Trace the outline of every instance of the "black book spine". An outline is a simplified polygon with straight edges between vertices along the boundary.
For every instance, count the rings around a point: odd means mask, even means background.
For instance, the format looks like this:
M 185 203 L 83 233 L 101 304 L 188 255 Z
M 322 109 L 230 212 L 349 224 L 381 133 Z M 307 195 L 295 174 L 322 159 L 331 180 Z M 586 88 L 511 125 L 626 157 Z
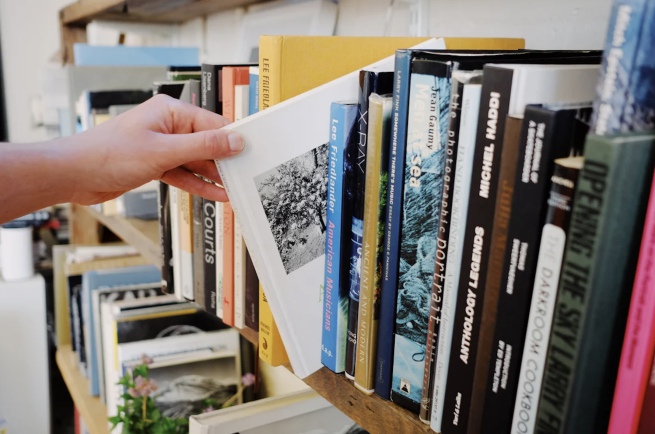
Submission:
M 194 287 L 194 299 L 197 304 L 204 308 L 205 299 L 204 276 L 204 251 L 203 246 L 204 242 L 203 237 L 203 197 L 192 195 L 193 217 L 193 265 Z
M 174 282 L 173 275 L 174 271 L 172 265 L 172 241 L 170 215 L 169 192 L 169 186 L 165 183 L 160 181 L 158 191 L 159 223 L 159 227 L 160 243 L 162 255 L 162 279 L 165 283 L 165 292 L 169 294 L 174 294 Z
M 430 304 L 430 315 L 429 319 L 422 395 L 419 416 L 420 420 L 426 423 L 430 421 L 432 410 L 432 399 L 434 388 L 434 370 L 437 360 L 437 350 L 439 338 L 441 313 L 443 302 L 443 286 L 445 282 L 448 245 L 450 229 L 450 212 L 453 200 L 451 185 L 454 183 L 461 116 L 461 99 L 465 85 L 454 77 L 451 79 L 450 114 L 446 152 L 440 222 L 437 235 L 435 263 Z
M 216 213 L 217 211 L 216 202 L 203 198 L 203 222 L 202 226 L 203 232 L 203 246 L 202 250 L 203 254 L 204 282 L 204 309 L 215 315 L 217 311 L 217 272 L 216 267 L 217 255 L 216 248 L 217 250 Z
M 547 200 L 554 163 L 554 159 L 568 156 L 572 150 L 572 134 L 576 110 L 551 110 L 529 105 L 525 112 L 521 135 L 521 141 L 514 186 L 514 193 L 499 295 L 495 329 L 486 390 L 485 405 L 481 427 L 483 433 L 509 432 L 511 426 L 527 326 L 541 235 L 548 207 Z
M 259 280 L 251 257 L 248 251 L 246 251 L 246 287 L 246 291 L 245 298 L 246 296 L 245 317 L 245 325 L 255 331 L 259 331 Z
M 464 241 L 464 248 L 455 316 L 453 335 L 445 397 L 442 430 L 446 434 L 467 432 L 480 326 L 493 224 L 499 171 L 505 125 L 509 107 L 513 70 L 486 66 L 483 75 L 482 95 L 475 150 L 468 213 Z
M 201 69 L 201 107 L 218 114 L 218 74 L 219 70 L 216 65 L 206 64 L 202 64 Z
M 346 368 L 345 373 L 347 377 L 354 380 L 356 360 L 360 280 L 362 247 L 366 165 L 368 122 L 368 100 L 371 93 L 385 94 L 392 92 L 393 72 L 382 72 L 360 71 L 359 84 L 358 116 L 355 126 L 357 134 L 351 134 L 346 155 L 347 176 L 346 181 L 346 187 L 349 191 L 348 198 L 352 197 L 352 203 L 351 224 L 342 228 L 343 233 L 347 234 L 347 238 L 343 238 L 342 247 L 348 249 L 349 267 L 344 267 L 344 280 L 350 292 L 347 347 L 346 352 Z

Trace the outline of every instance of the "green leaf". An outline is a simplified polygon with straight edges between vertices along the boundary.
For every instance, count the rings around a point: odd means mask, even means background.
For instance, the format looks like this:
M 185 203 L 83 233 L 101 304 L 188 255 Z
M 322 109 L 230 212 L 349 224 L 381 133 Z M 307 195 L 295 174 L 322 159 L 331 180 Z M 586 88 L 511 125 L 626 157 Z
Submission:
M 177 426 L 188 426 L 189 424 L 189 420 L 186 418 L 178 418 L 174 420 L 174 421 Z

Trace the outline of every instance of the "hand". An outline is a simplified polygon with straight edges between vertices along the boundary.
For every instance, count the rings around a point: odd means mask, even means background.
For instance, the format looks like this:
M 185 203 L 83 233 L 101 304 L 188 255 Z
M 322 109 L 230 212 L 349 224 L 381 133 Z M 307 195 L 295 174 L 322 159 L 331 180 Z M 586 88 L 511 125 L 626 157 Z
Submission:
M 237 155 L 244 147 L 244 140 L 239 133 L 219 129 L 228 124 L 228 120 L 219 115 L 164 95 L 157 95 L 146 102 L 113 119 L 82 133 L 60 140 L 67 149 L 71 179 L 70 202 L 86 205 L 100 203 L 117 197 L 152 180 L 159 180 L 193 194 L 212 200 L 227 201 L 227 194 L 223 188 L 199 179 L 194 173 L 222 185 L 214 160 Z

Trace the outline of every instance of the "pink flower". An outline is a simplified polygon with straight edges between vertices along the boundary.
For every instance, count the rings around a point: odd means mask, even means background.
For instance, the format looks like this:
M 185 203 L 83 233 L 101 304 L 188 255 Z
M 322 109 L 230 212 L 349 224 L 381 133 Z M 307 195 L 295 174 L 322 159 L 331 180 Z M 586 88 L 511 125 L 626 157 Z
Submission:
M 242 378 L 242 385 L 246 387 L 254 385 L 256 381 L 256 379 L 255 375 L 251 373 L 246 373 Z
M 136 395 L 131 392 L 132 396 L 143 396 L 141 397 L 149 396 L 150 392 L 155 392 L 158 388 L 157 382 L 153 379 L 147 379 L 139 375 L 135 380 L 135 388 L 130 390 L 133 390 Z
M 214 406 L 210 406 L 208 407 L 202 411 L 204 412 L 202 413 L 207 413 L 215 411 L 216 410 L 212 407 Z
M 141 357 L 142 364 L 149 365 L 153 363 L 153 359 L 149 357 L 145 354 L 144 353 Z
M 140 394 L 136 389 L 132 388 L 131 387 L 128 391 L 128 392 L 132 397 L 136 398 L 140 396 Z

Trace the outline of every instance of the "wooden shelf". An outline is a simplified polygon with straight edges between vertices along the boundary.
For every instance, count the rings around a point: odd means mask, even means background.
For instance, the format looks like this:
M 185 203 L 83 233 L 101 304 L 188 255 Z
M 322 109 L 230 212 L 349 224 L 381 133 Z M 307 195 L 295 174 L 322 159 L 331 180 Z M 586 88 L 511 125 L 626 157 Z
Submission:
M 76 407 L 87 426 L 90 434 L 109 434 L 109 428 L 107 418 L 107 410 L 105 406 L 98 397 L 92 397 L 89 393 L 89 388 L 88 381 L 78 370 L 75 358 L 75 354 L 72 350 L 70 345 L 60 345 L 56 353 L 56 361 Z
M 60 10 L 60 18 L 63 25 L 68 26 L 83 26 L 94 20 L 132 21 L 162 23 L 179 23 L 210 14 L 238 7 L 242 7 L 262 2 L 262 0 L 80 0 Z

